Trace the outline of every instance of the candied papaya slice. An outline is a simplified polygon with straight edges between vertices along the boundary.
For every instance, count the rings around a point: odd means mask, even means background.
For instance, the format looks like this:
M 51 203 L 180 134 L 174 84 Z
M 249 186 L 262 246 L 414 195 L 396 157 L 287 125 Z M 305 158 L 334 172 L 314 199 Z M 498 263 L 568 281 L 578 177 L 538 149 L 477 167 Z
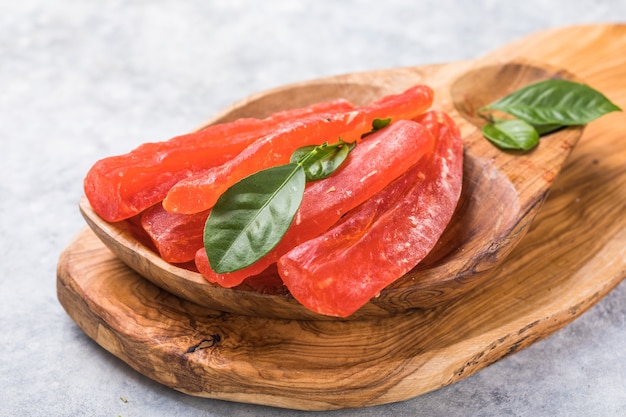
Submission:
M 431 133 L 418 123 L 408 120 L 401 120 L 367 137 L 351 151 L 346 161 L 339 171 L 327 178 L 309 183 L 304 193 L 302 202 L 293 222 L 285 235 L 275 248 L 264 257 L 249 267 L 234 272 L 219 274 L 211 269 L 206 252 L 203 248 L 196 253 L 196 267 L 209 281 L 224 287 L 234 287 L 248 277 L 258 274 L 278 260 L 280 256 L 299 244 L 313 238 L 326 230 L 339 220 L 343 215 L 359 205 L 384 188 L 414 165 L 423 157 L 433 152 L 435 140 Z
M 105 220 L 113 222 L 130 218 L 162 200 L 170 188 L 179 181 L 201 171 L 221 164 L 233 158 L 251 143 L 293 120 L 323 114 L 350 111 L 354 106 L 342 99 L 312 105 L 308 107 L 277 112 L 264 119 L 244 118 L 231 122 L 213 125 L 199 131 L 175 137 L 167 141 L 146 143 L 125 154 L 108 157 L 97 161 L 88 172 L 84 181 L 85 194 L 94 210 Z
M 277 263 L 279 274 L 293 296 L 306 307 L 321 314 L 339 317 L 347 317 L 356 311 L 384 288 L 402 276 L 418 264 L 433 248 L 452 217 L 460 196 L 462 180 L 463 147 L 458 128 L 446 114 L 438 112 L 429 112 L 417 120 L 436 135 L 436 148 L 430 157 L 421 160 L 407 172 L 360 206 L 350 212 L 328 231 L 296 247 L 281 257 Z
M 156 204 L 143 212 L 141 216 L 141 226 L 146 233 L 151 239 L 163 260 L 172 263 L 183 263 L 193 261 L 198 248 L 203 247 L 203 229 L 209 214 L 210 210 L 190 215 L 185 215 L 167 212 L 163 208 L 161 204 Z
M 281 128 L 250 145 L 234 158 L 221 165 L 180 181 L 170 189 L 163 201 L 165 209 L 172 212 L 190 214 L 206 210 L 212 207 L 220 196 L 231 186 L 245 177 L 266 168 L 287 163 L 293 151 L 300 147 L 336 141 L 339 136 L 346 142 L 360 141 L 362 135 L 371 130 L 373 120 L 391 118 L 392 123 L 404 119 L 411 119 L 421 114 L 431 106 L 434 92 L 427 86 L 417 85 L 399 94 L 386 96 L 375 102 L 348 112 L 343 112 L 325 116 L 316 116 L 299 120 Z

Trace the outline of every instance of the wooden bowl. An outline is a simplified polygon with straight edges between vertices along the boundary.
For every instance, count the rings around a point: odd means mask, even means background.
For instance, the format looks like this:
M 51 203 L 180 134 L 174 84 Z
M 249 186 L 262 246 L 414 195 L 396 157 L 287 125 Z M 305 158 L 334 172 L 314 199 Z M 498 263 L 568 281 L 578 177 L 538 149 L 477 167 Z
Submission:
M 385 316 L 417 309 L 430 309 L 450 302 L 489 279 L 493 270 L 510 252 L 523 237 L 548 194 L 551 185 L 582 133 L 581 127 L 564 129 L 543 138 L 539 146 L 528 153 L 505 152 L 496 148 L 483 138 L 480 129 L 484 121 L 475 114 L 478 108 L 529 83 L 550 78 L 574 78 L 561 70 L 520 62 L 487 65 L 479 61 L 386 70 L 342 75 L 294 84 L 253 95 L 230 106 L 206 122 L 204 126 L 243 117 L 263 117 L 277 110 L 299 107 L 330 99 L 345 98 L 357 105 L 363 105 L 385 95 L 398 92 L 419 83 L 430 85 L 435 91 L 434 107 L 448 112 L 458 124 L 462 133 L 465 152 L 463 190 L 455 215 L 433 251 L 410 272 L 389 286 L 348 319 L 366 319 Z M 164 262 L 145 240 L 140 239 L 129 222 L 110 223 L 103 221 L 83 198 L 80 203 L 80 209 L 89 226 L 114 254 L 131 268 L 158 286 L 182 298 L 212 309 L 235 314 L 288 319 L 337 320 L 313 312 L 300 305 L 281 284 L 275 271 L 267 270 L 261 284 L 250 285 L 245 283 L 230 290 L 208 283 L 198 272 Z

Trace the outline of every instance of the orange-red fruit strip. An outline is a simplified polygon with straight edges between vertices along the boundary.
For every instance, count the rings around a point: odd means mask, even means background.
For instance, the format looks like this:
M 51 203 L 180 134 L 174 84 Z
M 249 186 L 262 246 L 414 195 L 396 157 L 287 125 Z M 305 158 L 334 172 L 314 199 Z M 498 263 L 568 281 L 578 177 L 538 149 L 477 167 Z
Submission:
M 404 275 L 422 260 L 432 249 L 451 219 L 461 193 L 463 151 L 462 142 L 457 127 L 447 115 L 437 112 L 429 112 L 418 120 L 437 136 L 436 150 L 430 158 L 423 159 L 406 173 L 369 200 L 349 213 L 335 226 L 323 234 L 298 246 L 280 258 L 278 265 L 280 275 L 293 296 L 306 307 L 321 314 L 340 317 L 347 317 L 357 310 L 388 285 Z
M 235 156 L 252 142 L 294 119 L 320 114 L 349 111 L 354 107 L 345 100 L 336 100 L 303 108 L 278 112 L 264 119 L 243 118 L 233 122 L 213 125 L 196 132 L 175 137 L 167 141 L 143 144 L 126 154 L 108 157 L 97 161 L 88 172 L 84 181 L 85 194 L 94 210 L 105 220 L 113 222 L 129 218 L 162 200 L 170 188 L 179 181 L 201 171 L 221 164 Z
M 172 213 L 165 211 L 161 204 L 156 204 L 145 211 L 141 216 L 141 226 L 151 239 L 163 260 L 172 263 L 184 263 L 194 260 L 196 251 L 203 246 L 203 234 L 204 226 L 208 217 L 210 210 L 190 215 L 184 215 Z

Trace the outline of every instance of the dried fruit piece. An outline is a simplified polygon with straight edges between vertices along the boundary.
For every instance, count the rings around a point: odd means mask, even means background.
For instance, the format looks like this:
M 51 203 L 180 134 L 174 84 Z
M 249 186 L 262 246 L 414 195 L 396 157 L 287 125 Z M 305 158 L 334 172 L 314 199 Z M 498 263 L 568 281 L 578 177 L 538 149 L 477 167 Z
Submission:
M 463 149 L 459 132 L 453 121 L 445 113 L 429 112 L 417 120 L 437 136 L 436 149 L 431 156 L 420 161 L 402 176 L 366 202 L 346 215 L 339 223 L 323 234 L 296 247 L 280 258 L 278 265 L 280 275 L 293 296 L 306 307 L 321 314 L 340 317 L 349 316 L 391 283 L 405 274 L 421 261 L 432 249 L 451 219 L 461 192 Z
M 126 154 L 108 157 L 97 161 L 88 172 L 84 181 L 85 194 L 94 210 L 106 221 L 113 222 L 129 218 L 159 202 L 166 196 L 168 190 L 179 181 L 201 171 L 221 164 L 234 157 L 255 140 L 296 119 L 321 114 L 349 111 L 354 107 L 345 100 L 335 100 L 299 109 L 278 112 L 264 119 L 244 118 L 228 123 L 213 125 L 197 132 L 175 137 L 167 141 L 143 144 Z
M 165 211 L 161 204 L 156 204 L 145 211 L 141 216 L 141 226 L 151 239 L 163 260 L 172 263 L 182 263 L 193 261 L 198 248 L 203 247 L 203 229 L 210 210 L 190 215 L 184 215 L 172 213 Z
M 281 128 L 252 144 L 234 158 L 218 167 L 181 181 L 171 188 L 163 202 L 165 209 L 172 212 L 189 214 L 206 210 L 212 207 L 225 190 L 246 176 L 267 168 L 288 163 L 290 156 L 294 150 L 303 146 L 318 145 L 327 141 L 335 142 L 340 136 L 347 143 L 360 140 L 362 135 L 371 130 L 373 120 L 378 119 L 390 118 L 394 121 L 416 117 L 431 106 L 434 92 L 428 87 L 419 85 L 411 88 L 402 93 L 385 97 L 367 106 L 361 107 L 350 112 L 339 113 L 329 116 L 310 117 Z

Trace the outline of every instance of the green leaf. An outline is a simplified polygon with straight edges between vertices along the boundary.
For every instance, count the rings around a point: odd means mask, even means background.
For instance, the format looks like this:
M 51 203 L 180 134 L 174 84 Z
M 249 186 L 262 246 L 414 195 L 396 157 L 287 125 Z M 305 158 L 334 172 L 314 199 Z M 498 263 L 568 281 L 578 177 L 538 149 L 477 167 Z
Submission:
M 340 140 L 339 142 L 330 145 L 326 144 L 315 146 L 308 146 L 300 148 L 293 152 L 290 158 L 290 163 L 300 163 L 303 167 L 305 171 L 307 181 L 313 181 L 325 178 L 333 174 L 345 160 L 350 152 L 356 145 L 355 143 L 346 143 Z
M 349 144 L 340 139 L 337 143 L 303 147 L 293 152 L 291 156 L 291 163 L 263 170 L 249 176 L 234 184 L 218 199 L 205 224 L 204 233 L 204 246 L 212 269 L 219 274 L 233 272 L 251 265 L 271 251 L 280 241 L 289 228 L 302 201 L 306 182 L 324 178 L 333 173 L 345 160 L 356 144 Z
M 305 171 L 299 164 L 287 164 L 260 171 L 243 179 L 232 186 L 218 199 L 207 220 L 204 231 L 204 244 L 211 267 L 216 273 L 224 273 L 236 271 L 252 264 L 264 256 L 275 247 L 282 238 L 291 224 L 302 200 L 305 184 Z
M 522 120 L 507 120 L 485 125 L 482 130 L 484 136 L 494 144 L 502 149 L 521 150 L 529 150 L 538 144 L 539 139 L 539 135 L 536 129 L 528 123 Z
M 534 125 L 534 127 L 537 131 L 540 136 L 542 136 L 555 131 L 564 127 L 563 125 L 557 124 L 546 124 L 542 125 Z
M 391 118 L 387 118 L 383 119 L 375 118 L 372 123 L 373 131 L 376 131 L 381 129 L 389 125 L 391 121 Z
M 387 118 L 383 119 L 375 118 L 372 122 L 372 130 L 360 136 L 363 138 L 376 132 L 388 126 L 391 122 L 391 118 Z
M 602 94 L 586 85 L 570 81 L 557 79 L 552 79 L 535 83 L 522 88 L 482 109 L 497 110 L 507 113 L 534 125 L 554 125 L 565 126 L 586 124 L 608 113 L 622 110 L 610 101 Z

